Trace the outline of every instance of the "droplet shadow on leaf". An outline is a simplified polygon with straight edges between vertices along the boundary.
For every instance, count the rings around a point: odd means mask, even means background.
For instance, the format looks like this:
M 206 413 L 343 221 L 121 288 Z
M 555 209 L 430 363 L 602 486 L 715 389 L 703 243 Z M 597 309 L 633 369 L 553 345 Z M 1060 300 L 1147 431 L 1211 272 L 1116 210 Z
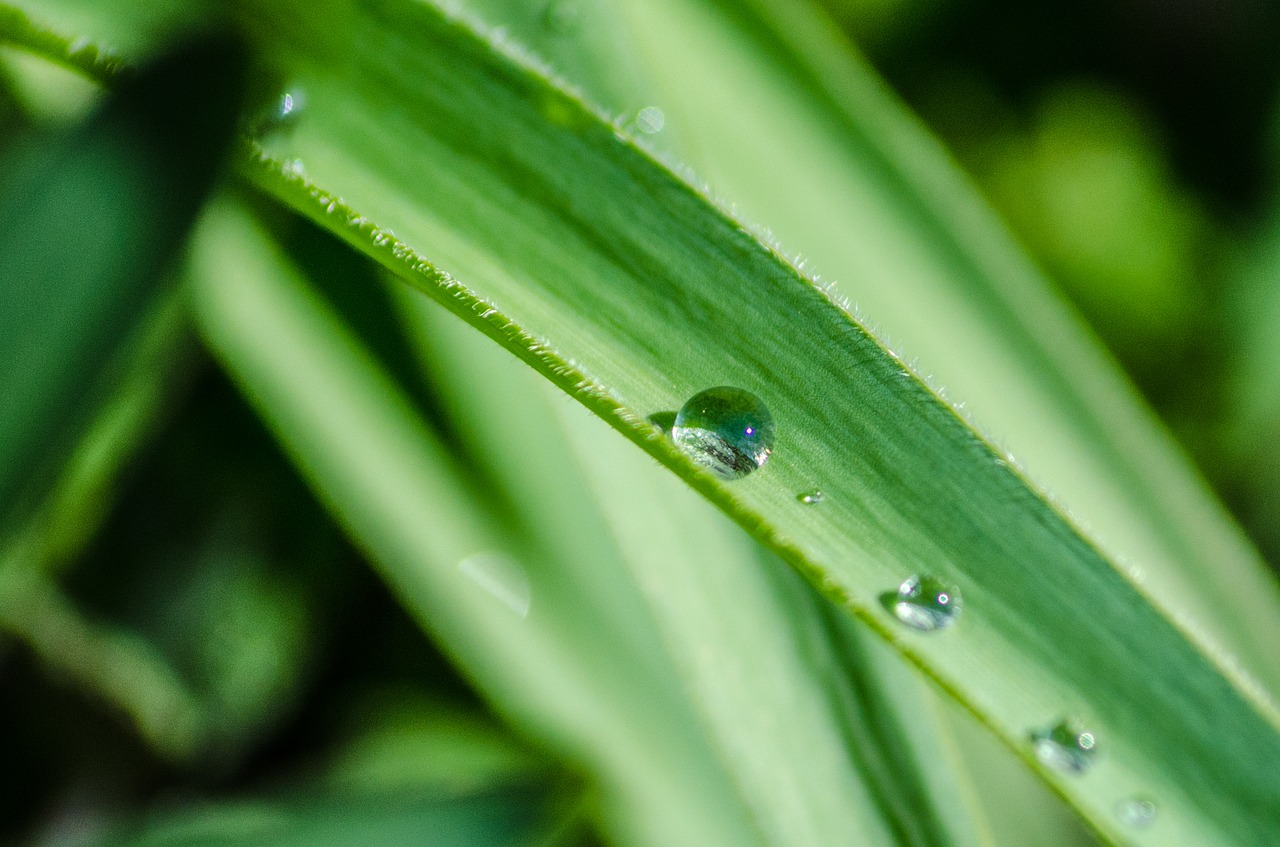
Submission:
M 662 411 L 656 412 L 648 416 L 647 420 L 651 423 L 660 428 L 666 436 L 670 436 L 677 416 L 677 412 L 673 410 L 671 411 Z

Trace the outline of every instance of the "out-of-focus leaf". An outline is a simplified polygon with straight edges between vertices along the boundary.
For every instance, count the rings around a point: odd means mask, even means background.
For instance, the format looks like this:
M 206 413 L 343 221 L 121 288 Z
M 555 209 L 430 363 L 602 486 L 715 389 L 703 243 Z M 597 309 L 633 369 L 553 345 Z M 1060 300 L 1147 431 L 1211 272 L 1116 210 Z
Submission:
M 0 428 L 0 520 L 12 517 L 13 501 L 24 487 L 28 496 L 40 496 L 40 477 L 55 471 L 58 447 L 74 437 L 76 421 L 101 378 L 101 369 L 144 311 L 214 179 L 232 137 L 244 73 L 243 49 L 237 42 L 222 38 L 196 42 L 142 71 L 122 87 L 85 126 L 68 133 L 29 138 L 10 149 L 0 167 L 0 384 L 4 389 Z
M 536 777 L 551 770 L 551 763 L 489 717 L 436 702 L 401 699 L 366 710 L 361 721 L 361 732 L 346 743 L 327 769 L 325 782 L 336 792 L 348 795 L 369 795 L 407 789 L 464 793 L 491 787 L 530 782 Z
M 548 802 L 545 789 L 523 789 L 464 796 L 432 797 L 401 795 L 354 799 L 339 796 L 292 803 L 262 803 L 216 806 L 168 815 L 140 828 L 136 834 L 119 836 L 103 843 L 103 847 L 292 847 L 423 847 L 554 847 L 562 842 L 555 836 L 566 827 Z

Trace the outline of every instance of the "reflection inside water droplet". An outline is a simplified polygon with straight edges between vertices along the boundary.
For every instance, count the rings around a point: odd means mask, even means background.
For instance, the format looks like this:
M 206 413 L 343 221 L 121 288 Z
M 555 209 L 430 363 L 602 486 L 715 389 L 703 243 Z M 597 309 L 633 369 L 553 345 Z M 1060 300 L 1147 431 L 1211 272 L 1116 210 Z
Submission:
M 1072 721 L 1063 720 L 1052 726 L 1032 733 L 1031 738 L 1037 758 L 1044 764 L 1063 772 L 1080 773 L 1086 770 L 1093 762 L 1097 754 L 1097 742 L 1094 734 Z
M 655 106 L 649 106 L 640 110 L 635 121 L 636 127 L 641 131 L 648 134 L 654 134 L 660 132 L 665 124 L 665 116 L 662 110 Z
M 459 563 L 458 569 L 488 594 L 499 601 L 522 618 L 527 617 L 531 606 L 532 589 L 526 573 L 519 563 L 502 553 L 487 551 L 468 556 Z
M 814 489 L 809 491 L 798 494 L 796 498 L 798 502 L 804 505 L 816 505 L 822 502 L 825 496 L 821 490 Z
M 962 608 L 962 599 L 958 589 L 932 576 L 916 574 L 910 577 L 901 584 L 896 594 L 892 596 L 891 611 L 900 622 L 920 631 L 933 631 L 951 626 L 957 620 Z
M 1144 828 L 1150 826 L 1155 820 L 1157 812 L 1156 804 L 1152 800 L 1141 797 L 1134 797 L 1119 802 L 1116 806 L 1116 818 L 1124 825 L 1134 828 Z
M 673 441 L 694 462 L 724 480 L 740 479 L 763 466 L 771 456 L 775 435 L 774 422 L 765 404 L 753 394 L 735 387 L 721 386 L 699 392 L 678 411 L 672 430 Z

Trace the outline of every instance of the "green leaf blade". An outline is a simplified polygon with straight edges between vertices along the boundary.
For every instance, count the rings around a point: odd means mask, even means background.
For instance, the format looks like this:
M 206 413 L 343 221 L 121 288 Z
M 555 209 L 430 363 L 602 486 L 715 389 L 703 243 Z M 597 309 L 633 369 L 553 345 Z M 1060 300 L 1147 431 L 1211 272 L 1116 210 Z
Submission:
M 156 297 L 160 282 L 220 169 L 231 142 L 245 73 L 243 45 L 231 39 L 208 39 L 168 57 L 129 80 L 86 125 L 73 131 L 25 139 L 8 150 L 0 167 L 0 259 L 0 383 L 5 386 L 5 413 L 0 416 L 0 507 L 10 513 L 14 498 L 40 496 L 31 477 L 48 476 L 58 439 L 71 440 L 92 394 L 101 391 L 102 371 L 134 329 L 147 305 Z

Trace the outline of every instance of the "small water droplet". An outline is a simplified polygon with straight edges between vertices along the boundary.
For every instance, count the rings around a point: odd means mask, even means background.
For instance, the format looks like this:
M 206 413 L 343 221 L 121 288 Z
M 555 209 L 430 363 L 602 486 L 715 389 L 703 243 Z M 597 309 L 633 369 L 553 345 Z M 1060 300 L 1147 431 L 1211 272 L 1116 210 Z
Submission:
M 295 87 L 285 91 L 269 105 L 258 112 L 251 125 L 251 134 L 260 140 L 269 135 L 285 133 L 293 129 L 300 118 L 306 99 L 303 89 Z
M 554 0 L 546 6 L 543 15 L 543 23 L 546 28 L 553 33 L 561 35 L 570 33 L 579 25 L 581 18 L 581 8 L 576 0 Z
M 1134 828 L 1145 828 L 1153 824 L 1156 818 L 1157 810 L 1156 804 L 1152 800 L 1142 797 L 1136 797 L 1123 800 L 1116 804 L 1115 813 L 1121 824 Z
M 516 613 L 521 618 L 527 617 L 531 604 L 532 589 L 526 573 L 519 563 L 502 553 L 487 551 L 474 554 L 462 560 L 458 566 L 459 571 L 469 578 L 488 594 Z
M 697 464 L 723 480 L 735 480 L 746 476 L 764 465 L 771 455 L 775 436 L 775 426 L 769 411 L 761 400 L 749 392 L 731 386 L 720 386 L 697 393 L 678 412 L 672 430 L 672 437 L 677 446 Z
M 1094 734 L 1072 721 L 1063 720 L 1050 727 L 1032 733 L 1031 738 L 1037 758 L 1044 764 L 1063 772 L 1080 773 L 1084 771 L 1091 765 L 1097 754 L 1097 741 Z
M 798 494 L 796 499 L 803 505 L 816 505 L 822 502 L 825 496 L 821 490 L 814 489 Z
M 655 106 L 647 106 L 639 111 L 635 120 L 636 127 L 641 131 L 647 134 L 655 134 L 661 131 L 665 124 L 665 116 L 662 110 Z
M 900 585 L 892 605 L 892 612 L 899 621 L 919 631 L 933 631 L 948 627 L 956 621 L 962 609 L 962 600 L 959 590 L 934 577 L 926 575 L 912 575 Z

